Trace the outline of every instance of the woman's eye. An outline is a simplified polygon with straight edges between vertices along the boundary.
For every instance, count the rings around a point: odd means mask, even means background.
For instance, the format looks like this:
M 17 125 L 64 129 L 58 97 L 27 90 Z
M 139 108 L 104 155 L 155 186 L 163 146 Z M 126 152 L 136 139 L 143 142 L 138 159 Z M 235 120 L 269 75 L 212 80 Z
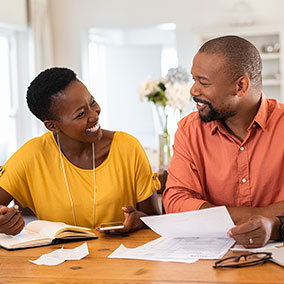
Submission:
M 83 111 L 79 113 L 76 117 L 77 118 L 83 117 L 84 116 L 84 112 Z

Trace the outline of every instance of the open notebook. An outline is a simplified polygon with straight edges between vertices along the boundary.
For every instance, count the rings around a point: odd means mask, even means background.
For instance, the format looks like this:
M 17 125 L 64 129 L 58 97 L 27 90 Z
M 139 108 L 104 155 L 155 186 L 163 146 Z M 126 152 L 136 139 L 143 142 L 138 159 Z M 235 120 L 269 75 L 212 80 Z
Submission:
M 56 244 L 62 240 L 94 239 L 98 237 L 94 233 L 90 228 L 68 225 L 64 223 L 58 222 L 54 222 L 41 220 L 37 220 L 31 222 L 25 227 L 21 233 L 15 236 L 8 235 L 4 234 L 0 234 L 0 246 L 4 248 L 9 250 L 27 248 L 36 247 L 46 245 Z

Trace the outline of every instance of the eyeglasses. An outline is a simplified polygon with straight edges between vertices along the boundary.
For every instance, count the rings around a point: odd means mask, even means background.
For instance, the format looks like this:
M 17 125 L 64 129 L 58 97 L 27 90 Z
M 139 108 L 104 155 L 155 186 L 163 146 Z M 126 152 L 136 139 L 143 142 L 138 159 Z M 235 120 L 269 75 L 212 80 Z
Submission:
M 243 255 L 229 257 L 219 260 L 215 262 L 215 265 L 213 265 L 213 268 L 239 268 L 253 266 L 260 264 L 266 263 L 271 257 L 272 253 L 268 252 L 256 252 L 258 253 L 241 254 Z

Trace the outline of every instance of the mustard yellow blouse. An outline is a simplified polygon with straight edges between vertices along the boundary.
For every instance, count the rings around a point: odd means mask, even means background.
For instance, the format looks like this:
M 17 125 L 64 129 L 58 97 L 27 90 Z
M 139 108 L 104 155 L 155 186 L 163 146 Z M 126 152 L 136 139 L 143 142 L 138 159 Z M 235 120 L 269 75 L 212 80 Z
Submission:
M 79 168 L 74 165 L 63 155 L 63 161 L 74 207 L 74 211 L 77 225 L 88 227 L 99 226 L 101 223 L 124 220 L 124 216 L 121 209 L 122 206 L 129 205 L 136 207 L 136 203 L 143 201 L 152 195 L 153 191 L 159 189 L 160 185 L 158 179 L 153 178 L 152 170 L 144 150 L 136 138 L 123 132 L 116 132 L 107 159 L 95 169 L 96 187 L 96 198 L 94 207 L 94 194 L 93 171 Z M 70 224 L 74 224 L 71 203 L 65 181 L 61 162 L 59 149 L 51 132 L 47 132 L 40 137 L 30 140 L 17 151 L 6 163 L 3 167 L 0 178 L 0 186 L 23 205 L 28 207 L 41 219 L 55 221 L 60 221 Z M 95 225 L 92 220 L 95 212 Z

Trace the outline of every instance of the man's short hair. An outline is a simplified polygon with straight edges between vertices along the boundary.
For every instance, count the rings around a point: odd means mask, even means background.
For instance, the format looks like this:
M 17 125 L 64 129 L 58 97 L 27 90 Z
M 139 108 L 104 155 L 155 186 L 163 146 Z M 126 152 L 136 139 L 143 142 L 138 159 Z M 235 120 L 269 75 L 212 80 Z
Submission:
M 233 80 L 245 75 L 249 78 L 253 86 L 255 86 L 257 89 L 262 88 L 262 61 L 259 52 L 255 46 L 247 40 L 243 38 L 237 36 L 231 35 L 216 38 L 208 41 L 203 44 L 199 50 L 202 54 L 202 52 L 210 54 L 218 54 L 223 55 L 227 62 L 228 73 L 231 74 Z
M 26 97 L 28 106 L 31 112 L 38 118 L 42 121 L 49 119 L 55 119 L 54 115 L 51 111 L 51 106 L 52 98 L 59 95 L 70 83 L 72 81 L 77 79 L 75 72 L 67 68 L 53 67 L 43 71 L 33 80 L 28 88 Z

